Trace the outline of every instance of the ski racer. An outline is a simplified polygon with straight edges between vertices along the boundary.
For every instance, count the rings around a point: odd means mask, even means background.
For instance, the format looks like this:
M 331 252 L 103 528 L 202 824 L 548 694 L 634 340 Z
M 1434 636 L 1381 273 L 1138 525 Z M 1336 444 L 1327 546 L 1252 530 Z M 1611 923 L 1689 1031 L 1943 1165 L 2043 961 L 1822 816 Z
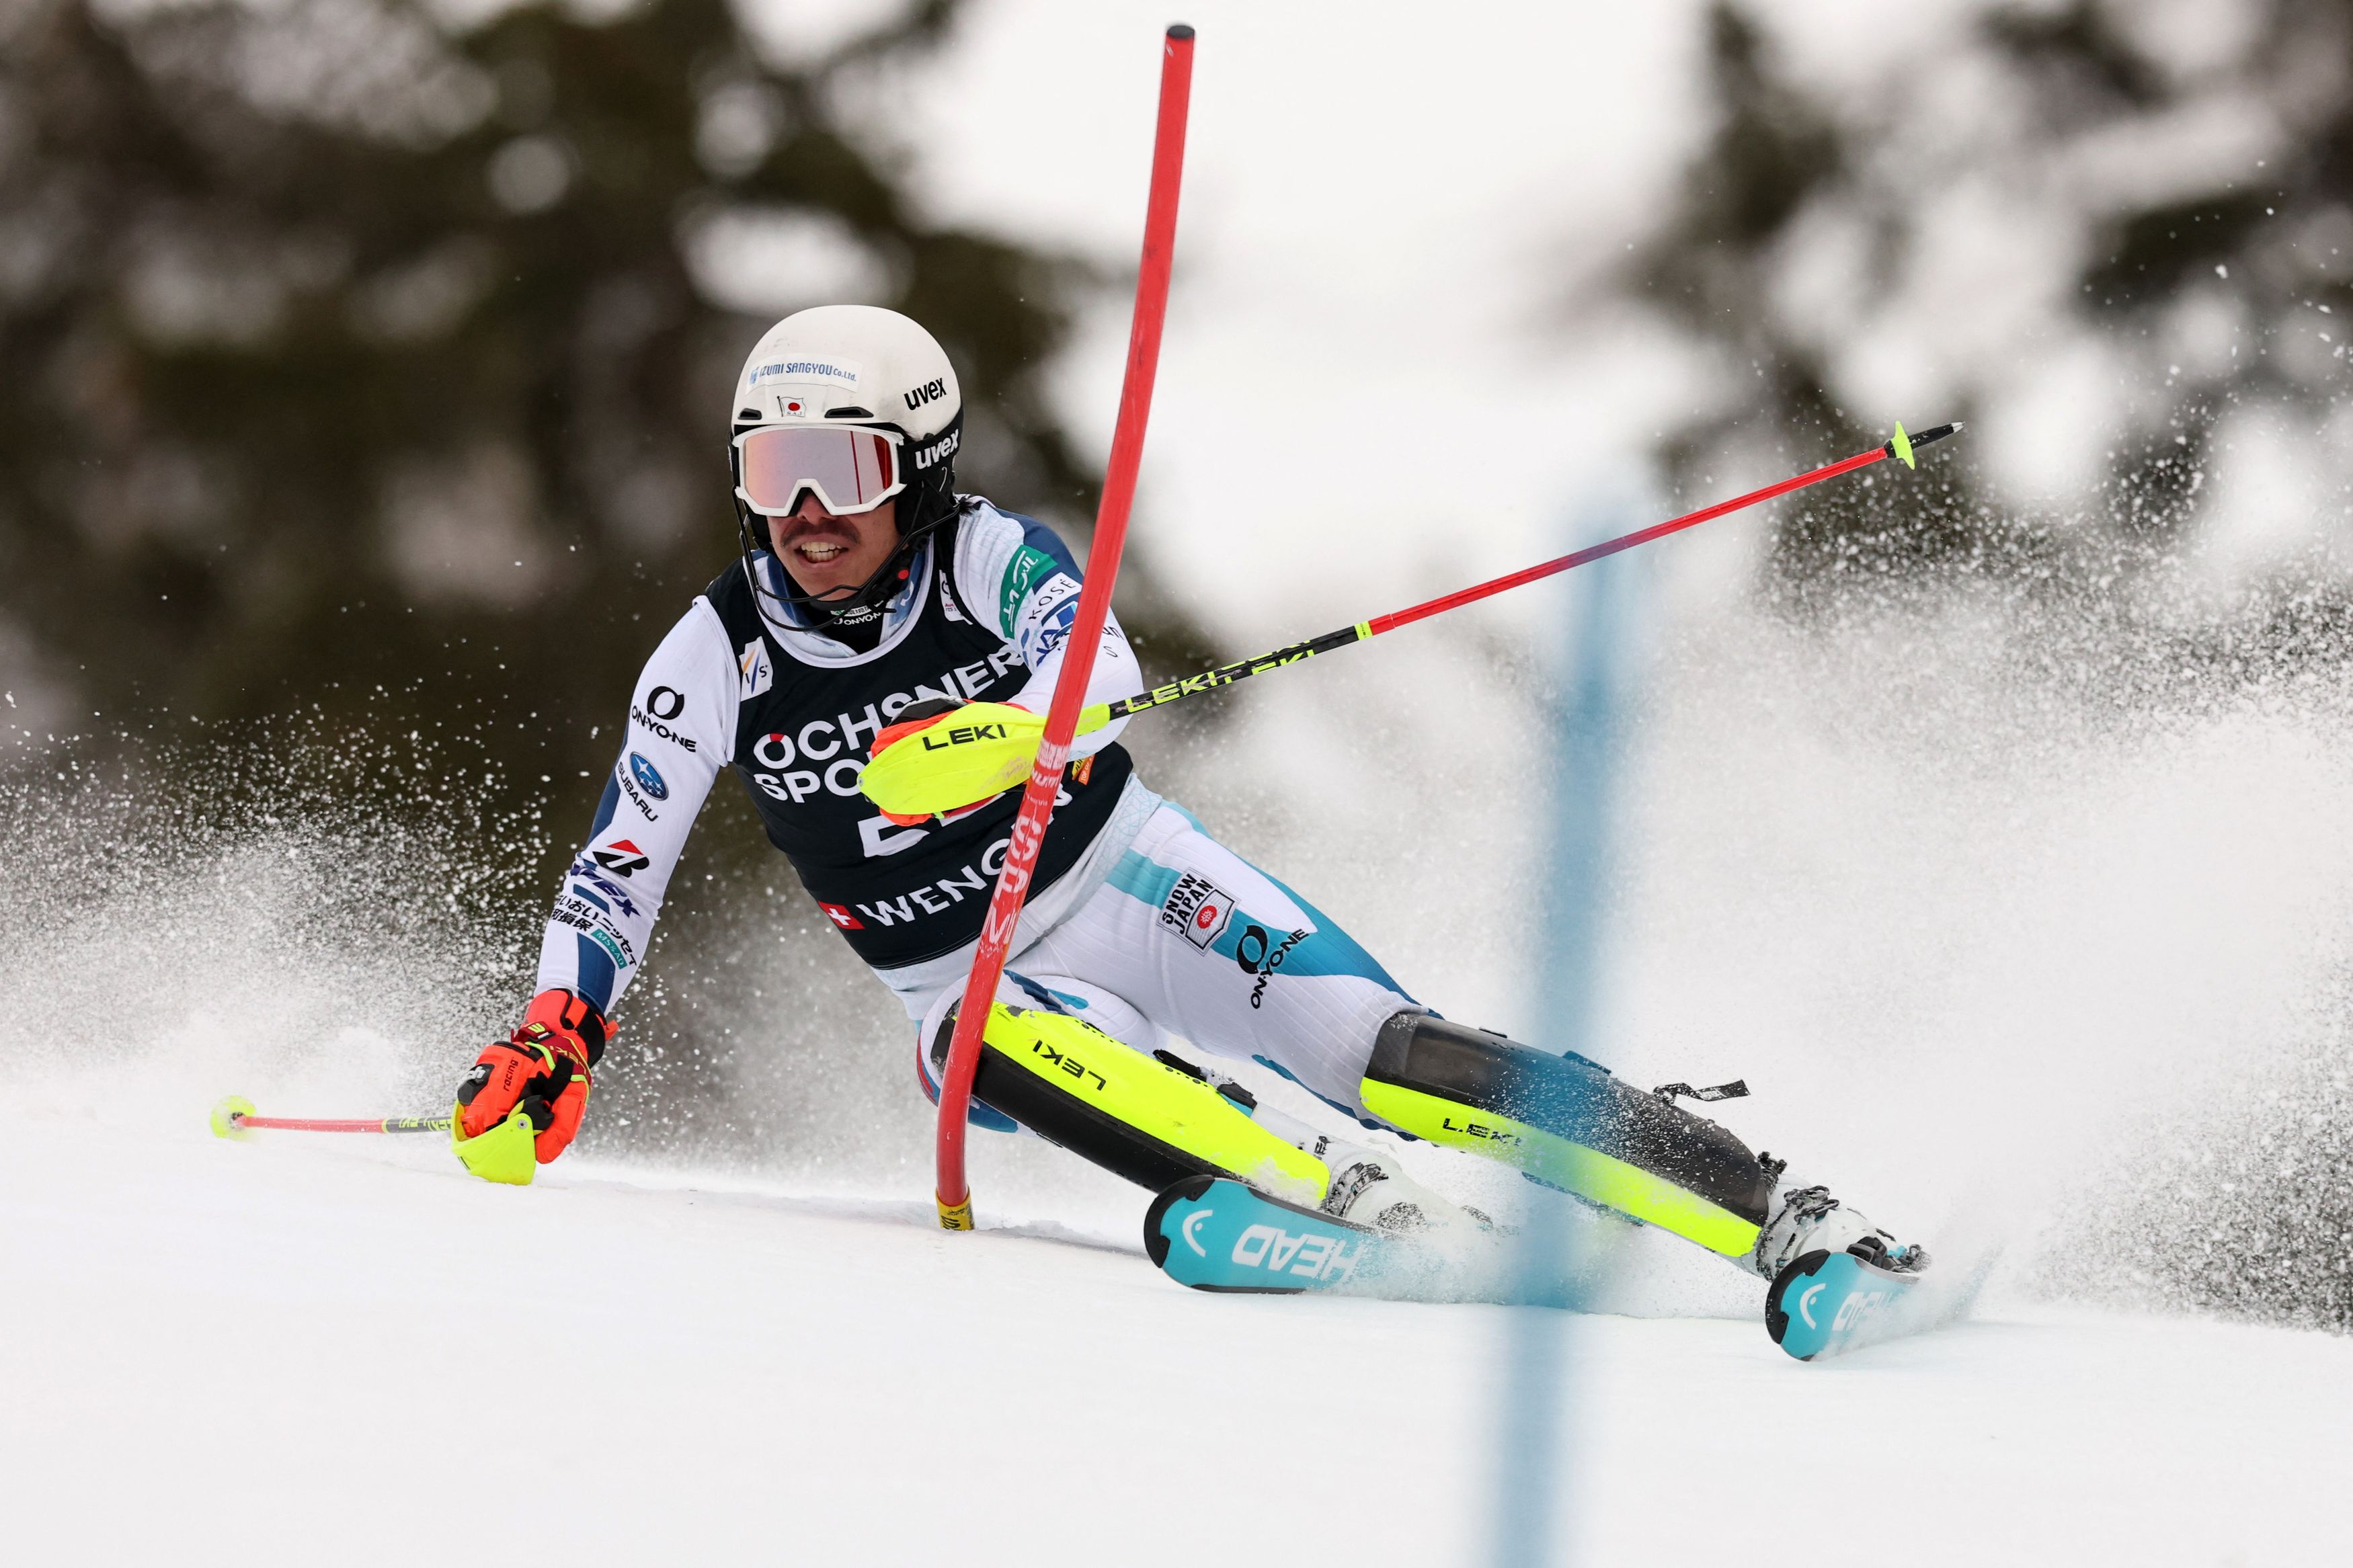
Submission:
M 691 605 L 649 659 L 633 695 L 621 751 L 544 931 L 535 994 L 512 1037 L 486 1047 L 458 1089 L 456 1150 L 479 1175 L 522 1183 L 577 1134 L 618 1001 L 638 971 L 689 830 L 722 768 L 732 768 L 810 896 L 915 1023 L 915 1069 L 933 1100 L 1020 788 L 919 820 L 886 816 L 860 794 L 865 762 L 985 700 L 1044 711 L 1062 663 L 1081 583 L 1073 555 L 1050 529 L 952 485 L 965 420 L 957 376 L 939 343 L 912 319 L 878 308 L 834 305 L 790 315 L 764 335 L 744 364 L 729 407 L 740 556 Z M 1030 1131 L 1155 1192 L 1187 1176 L 1222 1173 L 1356 1224 L 1461 1235 L 1486 1222 L 1406 1175 L 1393 1132 L 1477 1152 L 1630 1217 L 1666 1228 L 1766 1277 L 1810 1249 L 1853 1250 L 1897 1269 L 1926 1262 L 1817 1185 L 1798 1185 L 1723 1128 L 1589 1064 L 1443 1019 L 1422 1005 L 1326 915 L 1145 785 L 1118 740 L 1124 720 L 1079 741 L 983 1038 L 971 1119 L 987 1129 Z M 1338 1138 L 1260 1103 L 1221 1067 L 1244 1060 L 1271 1068 L 1367 1131 Z M 1137 661 L 1114 620 L 1103 634 L 1086 700 L 1106 702 L 1142 690 Z

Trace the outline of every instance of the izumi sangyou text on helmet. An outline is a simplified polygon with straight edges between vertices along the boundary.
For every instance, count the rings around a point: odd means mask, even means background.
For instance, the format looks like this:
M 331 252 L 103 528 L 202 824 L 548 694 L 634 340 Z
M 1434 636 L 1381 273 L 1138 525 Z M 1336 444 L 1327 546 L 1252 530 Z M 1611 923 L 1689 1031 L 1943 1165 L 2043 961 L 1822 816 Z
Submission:
M 733 390 L 730 450 L 744 573 L 759 599 L 790 605 L 790 618 L 815 628 L 871 618 L 902 588 L 921 542 L 956 514 L 953 464 L 963 429 L 963 404 L 955 373 L 940 343 L 919 323 L 895 311 L 872 306 L 839 305 L 807 309 L 776 322 L 750 353 Z M 773 552 L 767 520 L 790 516 L 812 495 L 826 512 L 848 516 L 895 502 L 898 547 L 860 585 L 812 595 L 782 568 L 762 572 L 759 558 Z

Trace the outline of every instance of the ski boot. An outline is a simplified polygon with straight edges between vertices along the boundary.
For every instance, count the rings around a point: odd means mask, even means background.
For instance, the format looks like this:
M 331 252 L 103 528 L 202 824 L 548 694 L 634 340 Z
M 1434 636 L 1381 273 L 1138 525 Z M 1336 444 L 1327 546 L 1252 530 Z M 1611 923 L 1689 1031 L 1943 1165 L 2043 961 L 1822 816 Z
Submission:
M 1320 1136 L 1309 1151 L 1331 1169 L 1331 1184 L 1320 1208 L 1325 1213 L 1351 1223 L 1392 1233 L 1419 1233 L 1432 1239 L 1492 1232 L 1493 1223 L 1481 1212 L 1456 1204 L 1409 1177 L 1392 1158 L 1367 1148 Z
M 1894 1237 L 1830 1194 L 1823 1185 L 1798 1187 L 1783 1184 L 1774 1195 L 1771 1215 L 1747 1261 L 1749 1268 L 1770 1282 L 1789 1264 L 1810 1252 L 1847 1253 L 1881 1268 L 1898 1274 L 1915 1274 L 1926 1268 L 1930 1258 L 1924 1247 L 1898 1245 Z

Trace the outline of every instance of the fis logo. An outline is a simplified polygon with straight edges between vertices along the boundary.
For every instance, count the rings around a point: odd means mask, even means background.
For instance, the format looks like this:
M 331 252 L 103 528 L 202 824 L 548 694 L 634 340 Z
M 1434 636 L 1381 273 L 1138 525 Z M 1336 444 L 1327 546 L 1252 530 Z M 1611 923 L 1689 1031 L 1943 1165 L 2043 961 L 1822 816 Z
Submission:
M 1160 910 L 1160 922 L 1205 952 L 1229 923 L 1233 909 L 1232 898 L 1222 889 L 1190 871 L 1182 874 Z
M 739 700 L 747 700 L 769 690 L 773 683 L 774 672 L 762 638 L 755 638 L 744 646 L 739 655 Z

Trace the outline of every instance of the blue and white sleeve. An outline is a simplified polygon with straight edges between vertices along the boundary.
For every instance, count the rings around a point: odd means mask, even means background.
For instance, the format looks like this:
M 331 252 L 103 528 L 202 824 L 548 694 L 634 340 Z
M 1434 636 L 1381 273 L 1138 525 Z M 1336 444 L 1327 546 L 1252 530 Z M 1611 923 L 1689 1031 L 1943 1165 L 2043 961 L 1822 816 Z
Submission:
M 609 1013 L 642 965 L 673 869 L 720 768 L 729 761 L 734 738 L 739 679 L 723 625 L 706 601 L 699 599 L 650 657 L 636 686 L 617 758 L 599 800 L 587 841 L 570 865 L 543 936 L 537 986 L 567 988 Z
M 1010 700 L 1042 715 L 1048 710 L 1075 619 L 1082 574 L 1068 546 L 1050 529 L 1033 520 L 985 505 L 971 514 L 959 532 L 955 565 L 958 592 L 1019 653 L 1030 678 Z M 1144 689 L 1139 663 L 1114 616 L 1109 615 L 1090 675 L 1086 701 L 1091 705 L 1139 694 Z M 1123 716 L 1100 731 L 1077 738 L 1071 756 L 1086 756 L 1116 740 L 1128 721 Z

